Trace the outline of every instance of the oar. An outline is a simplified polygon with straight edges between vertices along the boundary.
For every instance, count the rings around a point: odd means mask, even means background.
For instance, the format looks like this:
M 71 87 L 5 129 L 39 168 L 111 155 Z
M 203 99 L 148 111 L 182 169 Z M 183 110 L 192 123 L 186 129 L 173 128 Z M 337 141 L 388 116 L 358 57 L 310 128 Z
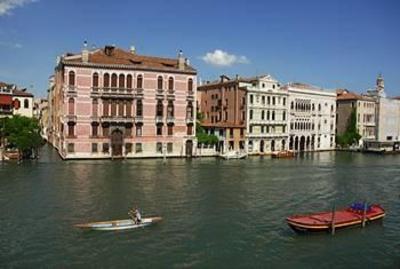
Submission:
M 334 235 L 335 233 L 335 204 L 332 209 L 332 213 L 331 228 L 331 234 Z

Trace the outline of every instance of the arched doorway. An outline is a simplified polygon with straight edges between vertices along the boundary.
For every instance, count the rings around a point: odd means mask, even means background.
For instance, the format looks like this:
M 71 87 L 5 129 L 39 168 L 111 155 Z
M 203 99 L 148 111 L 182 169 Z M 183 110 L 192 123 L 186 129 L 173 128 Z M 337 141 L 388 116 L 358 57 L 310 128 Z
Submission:
M 307 136 L 306 143 L 306 149 L 309 150 L 310 150 L 310 138 L 311 137 Z
M 190 157 L 188 158 L 192 157 L 193 151 L 193 141 L 191 140 L 187 140 L 186 143 L 186 157 Z
M 274 152 L 275 150 L 275 142 L 273 139 L 271 142 L 271 152 Z
M 286 146 L 286 141 L 283 139 L 281 142 L 281 150 L 284 151 Z
M 259 148 L 260 153 L 264 153 L 264 140 L 261 140 L 260 143 L 260 150 Z
M 123 138 L 123 134 L 121 130 L 117 129 L 112 132 L 111 137 L 112 156 L 122 156 Z
M 297 135 L 295 138 L 295 150 L 298 151 L 299 147 L 299 143 Z
M 300 141 L 300 151 L 304 151 L 305 147 L 305 137 L 303 136 L 301 136 Z
M 293 136 L 291 136 L 289 142 L 289 150 L 293 150 Z

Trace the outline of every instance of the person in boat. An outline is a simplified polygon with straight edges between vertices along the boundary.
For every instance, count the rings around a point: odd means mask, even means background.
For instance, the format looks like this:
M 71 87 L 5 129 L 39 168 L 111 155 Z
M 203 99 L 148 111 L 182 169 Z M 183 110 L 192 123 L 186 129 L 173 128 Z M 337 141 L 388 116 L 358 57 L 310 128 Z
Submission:
M 141 214 L 138 208 L 136 208 L 135 213 L 135 222 L 138 223 L 136 224 L 141 223 L 142 219 L 141 218 Z

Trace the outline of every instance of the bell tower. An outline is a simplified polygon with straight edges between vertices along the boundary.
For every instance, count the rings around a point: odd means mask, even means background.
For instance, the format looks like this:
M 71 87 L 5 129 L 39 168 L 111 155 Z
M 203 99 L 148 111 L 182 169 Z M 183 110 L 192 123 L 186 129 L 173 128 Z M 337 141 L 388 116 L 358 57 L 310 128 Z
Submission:
M 384 79 L 382 75 L 383 74 L 379 74 L 376 81 L 376 90 L 378 93 L 380 95 L 384 93 Z

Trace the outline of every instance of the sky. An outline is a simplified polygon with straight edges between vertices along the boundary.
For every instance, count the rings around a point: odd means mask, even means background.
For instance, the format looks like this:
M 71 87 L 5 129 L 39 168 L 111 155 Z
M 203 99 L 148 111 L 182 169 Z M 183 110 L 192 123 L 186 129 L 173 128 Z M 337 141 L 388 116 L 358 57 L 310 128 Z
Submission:
M 233 1 L 203 0 L 199 1 L 181 0 L 122 1 L 98 0 L 94 1 L 76 0 L 0 0 L 0 80 L 26 87 L 38 97 L 46 97 L 49 76 L 53 74 L 57 56 L 67 52 L 80 52 L 86 39 L 90 46 L 102 47 L 110 43 L 126 49 L 134 45 L 138 54 L 175 58 L 180 48 L 196 69 L 201 80 L 215 80 L 220 74 L 247 76 L 270 74 L 283 83 L 295 81 L 307 83 L 328 89 L 345 88 L 358 92 L 374 87 L 377 74 L 382 73 L 385 79 L 386 93 L 391 96 L 400 96 L 400 0 L 338 0 L 334 1 L 304 0 L 300 1 L 290 0 L 271 1 L 261 0 Z

